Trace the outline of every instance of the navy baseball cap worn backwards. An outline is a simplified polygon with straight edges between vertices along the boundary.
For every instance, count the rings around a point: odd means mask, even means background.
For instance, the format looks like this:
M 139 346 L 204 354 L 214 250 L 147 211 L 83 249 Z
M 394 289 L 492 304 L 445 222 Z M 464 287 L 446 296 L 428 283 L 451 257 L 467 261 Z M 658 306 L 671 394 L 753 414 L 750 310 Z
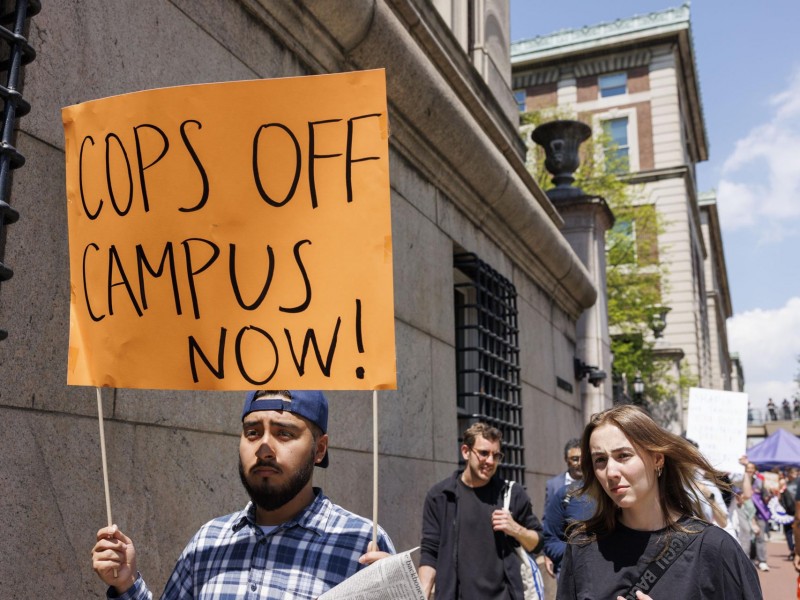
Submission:
M 278 392 L 267 397 L 258 397 L 265 393 L 261 391 L 252 391 L 247 394 L 244 403 L 241 417 L 243 422 L 246 415 L 254 411 L 275 410 L 284 410 L 303 417 L 320 428 L 323 434 L 327 434 L 328 410 L 328 401 L 321 391 L 313 390 L 291 390 L 287 392 L 291 398 L 277 397 L 283 395 L 283 392 Z M 324 458 L 316 465 L 325 469 L 329 463 L 327 450 Z

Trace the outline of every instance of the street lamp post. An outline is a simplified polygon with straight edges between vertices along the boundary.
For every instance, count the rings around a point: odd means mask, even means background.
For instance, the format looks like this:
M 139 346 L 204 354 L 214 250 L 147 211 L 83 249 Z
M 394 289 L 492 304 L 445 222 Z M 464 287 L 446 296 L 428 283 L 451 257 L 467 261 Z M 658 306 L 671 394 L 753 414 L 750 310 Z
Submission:
M 644 396 L 645 384 L 639 372 L 633 380 L 633 390 L 634 404 L 641 406 L 644 402 Z

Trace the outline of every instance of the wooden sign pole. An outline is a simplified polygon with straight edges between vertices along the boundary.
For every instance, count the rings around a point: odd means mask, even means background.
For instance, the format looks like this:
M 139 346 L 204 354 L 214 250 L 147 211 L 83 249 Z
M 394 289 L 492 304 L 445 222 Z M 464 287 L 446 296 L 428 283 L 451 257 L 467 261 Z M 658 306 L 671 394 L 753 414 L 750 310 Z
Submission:
M 373 390 L 373 475 L 373 542 L 377 551 L 378 547 L 378 458 L 379 450 L 378 427 L 378 397 L 377 390 Z
M 98 411 L 99 427 L 100 437 L 101 457 L 103 476 L 108 525 L 110 528 L 113 524 L 111 509 L 106 452 L 106 448 L 104 432 L 104 423 L 101 388 L 97 387 L 96 392 Z M 117 577 L 117 571 L 115 568 L 113 576 Z

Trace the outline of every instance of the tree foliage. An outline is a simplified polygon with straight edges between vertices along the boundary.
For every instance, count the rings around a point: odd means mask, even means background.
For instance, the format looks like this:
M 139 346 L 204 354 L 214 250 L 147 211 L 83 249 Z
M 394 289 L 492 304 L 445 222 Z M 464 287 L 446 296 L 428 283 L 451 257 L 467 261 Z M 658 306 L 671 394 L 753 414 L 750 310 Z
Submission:
M 608 132 L 596 132 L 581 146 L 581 164 L 575 174 L 575 184 L 587 194 L 604 198 L 615 216 L 615 226 L 606 233 L 606 277 L 608 316 L 613 357 L 613 378 L 616 386 L 622 386 L 622 393 L 638 374 L 645 383 L 645 398 L 658 402 L 670 397 L 676 385 L 683 387 L 693 384 L 690 376 L 675 382 L 668 374 L 669 364 L 657 358 L 651 326 L 655 315 L 661 307 L 667 270 L 658 258 L 658 235 L 663 229 L 662 219 L 653 205 L 644 200 L 641 186 L 629 183 L 627 157 L 620 158 Z M 557 119 L 576 119 L 575 115 L 558 108 L 522 114 L 522 131 L 529 148 L 527 167 L 544 191 L 553 187 L 551 176 L 544 167 L 545 151 L 530 140 L 530 132 L 540 124 Z

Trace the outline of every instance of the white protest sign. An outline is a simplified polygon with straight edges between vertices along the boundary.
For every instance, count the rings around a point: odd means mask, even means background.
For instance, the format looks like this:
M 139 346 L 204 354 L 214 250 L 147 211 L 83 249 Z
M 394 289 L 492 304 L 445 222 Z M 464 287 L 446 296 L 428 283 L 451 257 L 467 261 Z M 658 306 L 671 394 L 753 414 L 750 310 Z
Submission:
M 698 443 L 700 450 L 714 467 L 724 472 L 735 473 L 743 473 L 743 468 L 738 462 L 740 457 L 746 452 L 748 394 L 744 393 L 691 387 L 689 397 L 687 437 Z

